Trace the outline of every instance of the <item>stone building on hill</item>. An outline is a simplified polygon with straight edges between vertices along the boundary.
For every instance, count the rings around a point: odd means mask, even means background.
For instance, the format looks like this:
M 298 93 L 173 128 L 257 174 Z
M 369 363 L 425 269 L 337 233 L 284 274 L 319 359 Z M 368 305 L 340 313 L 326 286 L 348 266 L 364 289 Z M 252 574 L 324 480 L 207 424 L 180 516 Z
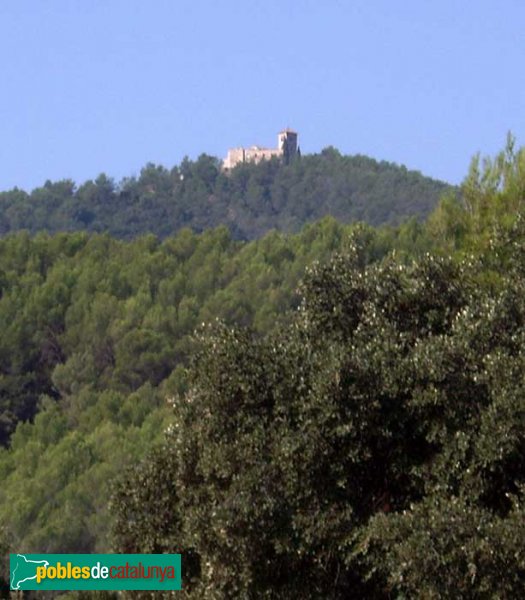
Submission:
M 287 163 L 300 152 L 297 142 L 298 133 L 292 130 L 287 128 L 278 133 L 278 141 L 277 148 L 265 148 L 255 145 L 248 148 L 237 148 L 229 149 L 226 159 L 223 162 L 223 168 L 227 170 L 231 169 L 240 163 L 250 162 L 257 163 L 263 160 L 267 160 L 273 157 L 282 157 L 283 161 Z

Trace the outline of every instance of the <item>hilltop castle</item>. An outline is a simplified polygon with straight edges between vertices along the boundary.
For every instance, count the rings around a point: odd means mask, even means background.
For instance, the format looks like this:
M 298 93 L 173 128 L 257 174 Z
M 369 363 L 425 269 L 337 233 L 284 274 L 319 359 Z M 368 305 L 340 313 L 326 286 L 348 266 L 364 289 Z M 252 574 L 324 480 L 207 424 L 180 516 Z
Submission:
M 297 141 L 298 133 L 288 128 L 287 128 L 278 133 L 278 143 L 277 148 L 273 149 L 260 147 L 255 145 L 248 148 L 237 148 L 229 149 L 226 159 L 223 162 L 223 168 L 226 170 L 233 168 L 239 163 L 250 162 L 256 163 L 275 157 L 282 157 L 286 163 L 300 152 L 298 148 Z

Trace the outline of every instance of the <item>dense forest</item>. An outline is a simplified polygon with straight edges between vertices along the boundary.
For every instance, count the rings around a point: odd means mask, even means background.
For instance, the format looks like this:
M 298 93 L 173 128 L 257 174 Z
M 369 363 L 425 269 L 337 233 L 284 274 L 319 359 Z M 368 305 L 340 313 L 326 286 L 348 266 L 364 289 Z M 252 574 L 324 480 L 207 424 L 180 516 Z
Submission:
M 523 378 L 525 363 L 525 153 L 510 144 L 494 160 L 474 160 L 458 196 L 447 194 L 422 223 L 416 218 L 396 224 L 408 206 L 377 228 L 337 213 L 346 197 L 324 190 L 333 214 L 292 234 L 274 231 L 248 242 L 271 225 L 264 216 L 249 233 L 238 218 L 239 232 L 223 226 L 199 233 L 186 228 L 169 237 L 170 229 L 135 237 L 142 229 L 115 229 L 118 219 L 108 206 L 89 221 L 113 233 L 9 233 L 0 240 L 0 444 L 0 547 L 6 552 L 182 552 L 185 595 L 196 598 L 517 598 L 525 593 L 525 400 Z M 270 162 L 258 170 L 246 164 L 235 175 L 251 182 L 266 169 L 285 177 L 307 165 L 340 164 L 344 183 L 353 160 L 330 151 L 286 169 Z M 77 229 L 59 201 L 54 209 L 40 213 L 41 224 L 62 214 L 62 224 L 43 229 Z M 179 184 L 190 180 L 153 167 L 151 173 Z M 396 206 L 394 185 L 383 190 L 382 206 Z M 302 220 L 286 214 L 280 228 L 294 231 Z M 304 186 L 303 194 L 320 193 L 321 186 Z M 115 200 L 123 194 L 106 181 Z M 191 168 L 214 162 L 202 157 Z M 70 208 L 80 191 L 71 188 Z
M 306 155 L 285 166 L 277 158 L 256 165 L 249 163 L 239 165 L 228 174 L 222 172 L 220 160 L 203 154 L 195 162 L 185 159 L 171 170 L 151 164 L 143 168 L 139 176 L 125 179 L 117 185 L 104 174 L 77 187 L 73 181 L 46 182 L 44 186 L 29 193 L 16 189 L 0 194 L 0 234 L 26 229 L 33 234 L 44 231 L 51 233 L 82 230 L 90 232 L 107 233 L 117 238 L 130 239 L 149 232 L 163 239 L 186 227 L 198 232 L 226 224 L 235 239 L 256 239 L 269 231 L 298 232 L 306 224 L 330 215 L 343 224 L 359 220 L 373 225 L 398 224 L 408 216 L 424 218 L 435 208 L 441 194 L 448 190 L 453 191 L 451 186 L 385 161 L 379 162 L 363 156 L 344 156 L 331 147 L 316 155 Z

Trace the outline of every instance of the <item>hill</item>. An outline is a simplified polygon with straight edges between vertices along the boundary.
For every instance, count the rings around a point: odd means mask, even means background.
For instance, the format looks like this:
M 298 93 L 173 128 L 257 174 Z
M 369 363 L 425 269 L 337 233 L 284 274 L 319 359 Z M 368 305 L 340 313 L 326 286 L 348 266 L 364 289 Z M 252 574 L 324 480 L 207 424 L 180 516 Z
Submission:
M 330 216 L 292 236 L 274 232 L 250 242 L 234 241 L 225 226 L 197 235 L 187 229 L 163 241 L 150 234 L 129 242 L 81 232 L 54 235 L 19 233 L 0 238 L 0 446 L 0 547 L 4 556 L 15 552 L 183 551 L 186 573 L 197 575 L 186 590 L 195 598 L 218 597 L 216 590 L 239 589 L 239 596 L 307 597 L 427 597 L 491 596 L 522 597 L 524 568 L 523 354 L 525 224 L 524 219 L 525 153 L 510 146 L 494 160 L 474 161 L 462 188 L 463 204 L 448 196 L 422 225 L 413 218 L 397 228 L 342 225 Z M 239 548 L 233 570 L 222 566 L 225 551 Z M 8 566 L 0 559 L 0 590 L 7 589 Z M 200 561 L 215 568 L 193 571 Z
M 343 224 L 361 220 L 372 225 L 397 224 L 409 217 L 425 218 L 436 205 L 441 195 L 452 188 L 448 184 L 434 180 L 398 165 L 361 156 L 344 156 L 331 147 L 318 154 L 304 156 L 285 166 L 276 159 L 260 163 L 239 165 L 227 175 L 222 171 L 219 159 L 203 154 L 195 161 L 185 160 L 170 170 L 158 165 L 147 164 L 138 177 L 126 178 L 118 184 L 104 174 L 77 187 L 71 179 L 47 183 L 29 193 L 18 189 L 0 193 L 0 235 L 25 229 L 32 234 L 42 231 L 53 233 L 67 231 L 105 232 L 122 239 L 130 239 L 145 233 L 152 233 L 163 239 L 186 227 L 198 232 L 226 224 L 235 239 L 256 239 L 273 229 L 288 233 L 298 232 L 306 224 L 330 214 Z

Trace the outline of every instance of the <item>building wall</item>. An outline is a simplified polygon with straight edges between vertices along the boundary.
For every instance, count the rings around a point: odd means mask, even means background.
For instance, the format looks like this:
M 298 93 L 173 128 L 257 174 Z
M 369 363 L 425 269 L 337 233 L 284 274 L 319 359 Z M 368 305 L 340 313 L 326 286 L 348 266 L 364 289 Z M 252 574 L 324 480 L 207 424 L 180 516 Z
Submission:
M 223 162 L 223 169 L 231 169 L 237 164 L 245 161 L 245 148 L 235 148 L 229 150 L 226 158 Z
M 247 162 L 253 162 L 257 163 L 263 160 L 268 160 L 275 156 L 281 156 L 282 152 L 278 149 L 271 149 L 256 147 L 252 147 L 245 150 L 245 154 L 244 159 Z

